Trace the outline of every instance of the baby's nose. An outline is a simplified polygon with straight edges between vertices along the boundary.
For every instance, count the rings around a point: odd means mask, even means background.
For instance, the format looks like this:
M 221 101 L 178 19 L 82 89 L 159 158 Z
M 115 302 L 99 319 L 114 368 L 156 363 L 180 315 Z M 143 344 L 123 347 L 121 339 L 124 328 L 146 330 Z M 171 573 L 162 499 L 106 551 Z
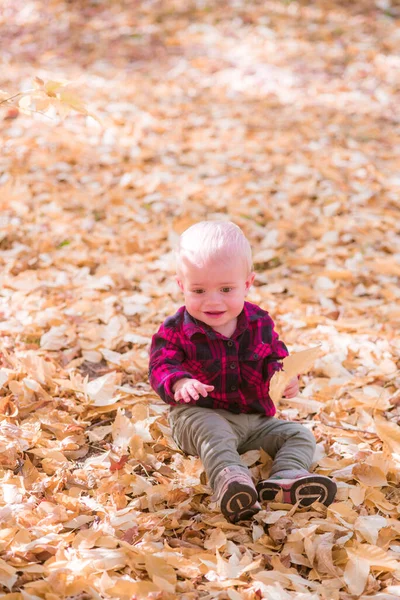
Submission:
M 207 296 L 207 298 L 208 302 L 213 303 L 219 303 L 221 299 L 220 298 L 218 291 L 211 291 Z

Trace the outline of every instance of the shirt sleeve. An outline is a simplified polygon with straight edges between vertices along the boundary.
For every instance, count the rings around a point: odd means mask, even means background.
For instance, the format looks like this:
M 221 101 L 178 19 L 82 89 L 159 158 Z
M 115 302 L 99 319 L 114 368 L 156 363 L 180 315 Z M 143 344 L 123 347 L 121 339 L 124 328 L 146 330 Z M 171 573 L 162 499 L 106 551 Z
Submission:
M 269 316 L 262 328 L 262 335 L 263 339 L 268 341 L 272 351 L 270 355 L 264 360 L 263 371 L 263 377 L 268 384 L 275 372 L 282 370 L 282 360 L 289 355 L 287 347 L 279 338 L 278 334 L 275 330 L 274 322 Z
M 182 365 L 184 361 L 185 355 L 179 340 L 179 335 L 174 329 L 165 327 L 163 324 L 159 330 L 153 337 L 150 351 L 149 370 L 149 378 L 150 384 L 154 390 L 164 402 L 174 405 L 177 403 L 174 399 L 174 393 L 172 388 L 177 381 L 183 378 L 193 378 L 192 374 L 185 370 Z

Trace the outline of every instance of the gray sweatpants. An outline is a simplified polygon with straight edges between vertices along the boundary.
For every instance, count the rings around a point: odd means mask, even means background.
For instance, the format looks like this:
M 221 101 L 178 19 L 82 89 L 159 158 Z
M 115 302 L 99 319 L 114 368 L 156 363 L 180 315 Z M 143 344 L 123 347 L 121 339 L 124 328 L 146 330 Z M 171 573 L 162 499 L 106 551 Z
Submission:
M 284 470 L 308 470 L 312 462 L 316 444 L 313 434 L 302 425 L 294 422 L 284 421 L 258 414 L 235 414 L 222 409 L 212 409 L 189 405 L 179 405 L 171 408 L 169 418 L 173 437 L 178 446 L 187 454 L 199 456 L 203 463 L 210 485 L 214 489 L 215 478 L 221 470 L 228 466 L 240 466 L 243 470 L 248 471 L 246 466 L 240 461 L 240 454 L 248 451 L 263 448 L 273 459 L 271 475 Z

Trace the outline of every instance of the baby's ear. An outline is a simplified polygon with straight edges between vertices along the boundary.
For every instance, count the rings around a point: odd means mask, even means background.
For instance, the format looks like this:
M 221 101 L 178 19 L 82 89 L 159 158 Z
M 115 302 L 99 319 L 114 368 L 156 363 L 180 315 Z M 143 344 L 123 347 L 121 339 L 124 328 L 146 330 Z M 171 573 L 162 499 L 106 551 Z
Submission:
M 182 282 L 179 277 L 180 276 L 176 276 L 175 278 L 177 283 L 179 287 L 182 292 L 184 291 Z
M 255 278 L 256 274 L 255 272 L 251 272 L 246 280 L 245 287 L 246 285 L 246 291 L 248 291 L 253 283 Z

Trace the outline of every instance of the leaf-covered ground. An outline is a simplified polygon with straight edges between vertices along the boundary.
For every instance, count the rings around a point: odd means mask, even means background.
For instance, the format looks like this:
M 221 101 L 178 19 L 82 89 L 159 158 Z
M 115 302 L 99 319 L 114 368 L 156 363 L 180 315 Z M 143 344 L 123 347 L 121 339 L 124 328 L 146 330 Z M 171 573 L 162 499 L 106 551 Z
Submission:
M 400 169 L 399 148 L 400 64 L 399 5 L 389 0 L 286 2 L 279 0 L 209 0 L 77 1 L 3 0 L 0 10 L 1 67 L 0 88 L 11 95 L 32 85 L 32 79 L 73 81 L 78 95 L 102 121 L 71 114 L 63 123 L 56 116 L 22 115 L 8 103 L 0 104 L 0 347 L 1 351 L 0 498 L 0 586 L 6 600 L 164 599 L 305 600 L 394 599 L 400 597 L 400 430 L 399 423 L 400 227 Z M 165 408 L 147 382 L 148 345 L 153 332 L 182 303 L 174 281 L 172 249 L 179 233 L 195 220 L 230 217 L 243 228 L 253 245 L 257 280 L 249 298 L 271 312 L 281 336 L 293 352 L 321 344 L 322 356 L 302 382 L 302 395 L 280 407 L 280 417 L 304 422 L 317 436 L 316 470 L 337 479 L 337 501 L 327 509 L 317 503 L 308 511 L 273 503 L 246 525 L 229 525 L 210 501 L 210 491 L 198 458 L 183 456 L 170 437 Z M 253 451 L 242 457 L 257 477 L 268 475 L 270 457 Z

